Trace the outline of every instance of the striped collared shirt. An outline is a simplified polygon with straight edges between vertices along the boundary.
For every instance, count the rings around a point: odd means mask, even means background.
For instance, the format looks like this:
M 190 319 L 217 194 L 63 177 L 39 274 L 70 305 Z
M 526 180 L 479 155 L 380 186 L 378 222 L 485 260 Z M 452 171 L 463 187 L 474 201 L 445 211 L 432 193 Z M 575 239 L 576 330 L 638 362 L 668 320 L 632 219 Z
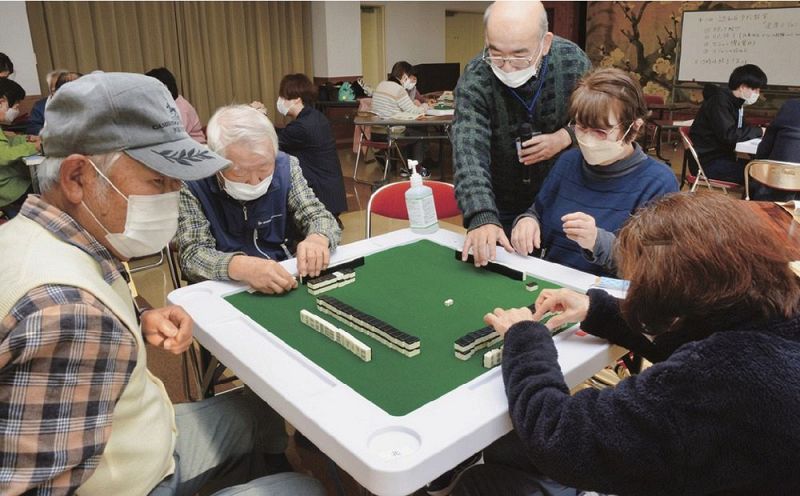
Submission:
M 29 492 L 50 495 L 71 494 L 92 475 L 110 435 L 113 410 L 136 364 L 136 341 L 119 319 L 93 295 L 74 286 L 46 285 L 33 289 L 21 298 L 0 323 L 0 495 Z M 94 258 L 101 268 L 104 280 L 110 284 L 122 276 L 124 270 L 118 260 L 70 216 L 35 196 L 29 196 L 19 214 L 38 223 L 62 241 L 82 250 Z

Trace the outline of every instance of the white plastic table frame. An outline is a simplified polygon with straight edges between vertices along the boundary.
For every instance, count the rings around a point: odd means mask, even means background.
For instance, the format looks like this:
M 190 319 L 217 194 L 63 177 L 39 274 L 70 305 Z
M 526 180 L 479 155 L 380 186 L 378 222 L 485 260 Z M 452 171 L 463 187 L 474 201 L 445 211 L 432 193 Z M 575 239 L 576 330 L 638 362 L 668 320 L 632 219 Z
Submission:
M 168 300 L 185 308 L 195 320 L 195 338 L 279 413 L 370 492 L 387 496 L 409 494 L 512 430 L 500 367 L 493 369 L 402 417 L 391 416 L 260 326 L 226 301 L 224 297 L 245 289 L 241 284 L 209 281 L 175 290 L 168 295 Z M 569 387 L 574 387 L 624 354 L 624 350 L 592 336 L 578 336 L 573 329 L 555 337 L 560 365 Z M 462 249 L 463 235 L 442 229 L 430 235 L 419 235 L 405 229 L 338 247 L 331 259 L 331 265 L 423 239 L 427 239 L 453 249 Z M 540 278 L 583 291 L 595 281 L 594 276 L 541 260 L 510 254 L 498 247 L 497 260 Z M 282 263 L 291 274 L 296 271 L 296 261 L 292 259 Z

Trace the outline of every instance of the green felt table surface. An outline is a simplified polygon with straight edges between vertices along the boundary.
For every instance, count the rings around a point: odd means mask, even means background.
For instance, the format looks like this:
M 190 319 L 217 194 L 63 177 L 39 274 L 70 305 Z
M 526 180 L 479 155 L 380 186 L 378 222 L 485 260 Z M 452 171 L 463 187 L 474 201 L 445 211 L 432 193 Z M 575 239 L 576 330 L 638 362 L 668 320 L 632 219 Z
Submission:
M 405 332 L 420 337 L 421 353 L 414 357 L 406 357 L 317 309 L 314 296 L 303 286 L 285 295 L 275 296 L 242 292 L 226 297 L 231 304 L 305 356 L 392 416 L 403 416 L 487 371 L 482 365 L 483 349 L 464 362 L 454 356 L 454 341 L 465 334 L 483 327 L 483 316 L 497 307 L 519 307 L 531 304 L 542 289 L 560 287 L 528 275 L 526 281 L 537 280 L 539 291 L 528 292 L 522 280 L 516 280 L 455 260 L 454 250 L 426 240 L 392 248 L 366 257 L 364 266 L 356 268 L 356 282 L 322 294 L 332 296 Z M 301 309 L 309 310 L 350 333 L 372 348 L 372 361 L 364 362 L 344 348 L 300 322 L 299 313 Z M 446 299 L 454 300 L 452 307 L 443 305 Z

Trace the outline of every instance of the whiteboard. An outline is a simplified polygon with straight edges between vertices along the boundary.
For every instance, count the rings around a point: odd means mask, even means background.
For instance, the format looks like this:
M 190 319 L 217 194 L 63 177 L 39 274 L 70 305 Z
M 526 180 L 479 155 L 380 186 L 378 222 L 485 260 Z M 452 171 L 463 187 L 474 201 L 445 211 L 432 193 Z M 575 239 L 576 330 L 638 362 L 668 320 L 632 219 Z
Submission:
M 754 9 L 714 11 L 687 11 L 683 13 L 678 80 L 686 81 L 727 83 L 732 69 L 744 64 L 757 64 L 767 75 L 769 85 L 786 86 L 800 86 L 800 7 L 788 8 Z

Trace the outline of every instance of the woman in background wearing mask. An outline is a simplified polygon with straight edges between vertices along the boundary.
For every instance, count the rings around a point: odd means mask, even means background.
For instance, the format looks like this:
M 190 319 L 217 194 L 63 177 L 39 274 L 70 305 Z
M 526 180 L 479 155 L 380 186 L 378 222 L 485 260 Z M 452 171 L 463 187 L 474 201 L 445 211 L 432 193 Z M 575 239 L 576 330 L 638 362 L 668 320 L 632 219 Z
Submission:
M 544 259 L 598 275 L 617 276 L 611 253 L 616 233 L 628 217 L 640 206 L 667 193 L 678 191 L 678 184 L 672 171 L 664 164 L 646 155 L 634 140 L 648 113 L 641 88 L 627 73 L 615 68 L 594 70 L 584 77 L 572 94 L 569 110 L 579 148 L 564 152 L 558 159 L 530 208 L 516 219 L 511 236 L 511 244 L 519 254 L 526 255 L 540 248 Z
M 284 76 L 280 83 L 276 106 L 279 113 L 292 119 L 285 127 L 276 129 L 278 136 L 280 150 L 297 158 L 304 177 L 317 197 L 334 216 L 340 224 L 339 215 L 348 210 L 341 166 L 336 148 L 336 144 L 328 119 L 311 105 L 316 99 L 315 87 L 306 75 L 297 73 Z
M 416 104 L 409 97 L 409 91 L 415 88 L 416 79 L 412 65 L 404 60 L 394 64 L 388 80 L 380 82 L 374 90 L 372 98 L 372 111 L 383 119 L 388 119 L 401 112 L 419 117 L 423 116 L 428 108 L 427 104 Z M 406 149 L 411 148 L 410 153 L 406 152 L 405 159 L 413 159 L 422 165 L 427 147 L 424 139 L 411 142 L 403 140 Z M 421 136 L 425 134 L 424 130 L 410 127 L 398 126 L 392 128 L 391 132 L 409 137 Z M 379 127 L 372 127 L 373 140 L 385 140 L 385 128 Z M 402 176 L 407 176 L 409 172 L 404 164 L 400 171 Z M 430 175 L 424 167 L 419 167 L 420 173 L 424 176 Z
M 0 209 L 5 217 L 13 217 L 17 213 L 26 193 L 31 192 L 31 180 L 29 170 L 21 158 L 37 154 L 40 149 L 40 143 L 38 137 L 34 137 L 22 135 L 8 135 L 0 131 Z M 0 121 L 4 124 L 11 124 L 19 114 L 19 104 L 25 97 L 25 90 L 13 80 L 6 78 L 0 78 Z

